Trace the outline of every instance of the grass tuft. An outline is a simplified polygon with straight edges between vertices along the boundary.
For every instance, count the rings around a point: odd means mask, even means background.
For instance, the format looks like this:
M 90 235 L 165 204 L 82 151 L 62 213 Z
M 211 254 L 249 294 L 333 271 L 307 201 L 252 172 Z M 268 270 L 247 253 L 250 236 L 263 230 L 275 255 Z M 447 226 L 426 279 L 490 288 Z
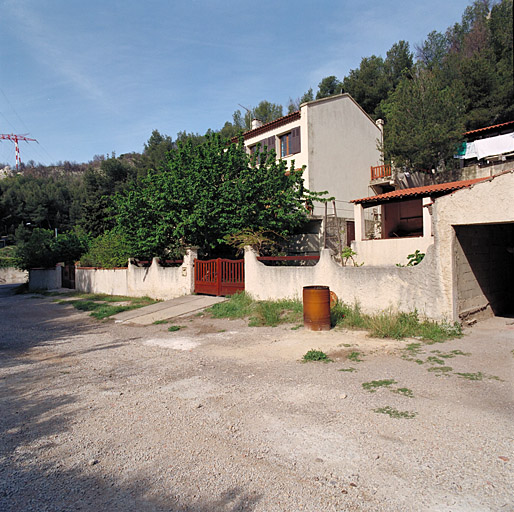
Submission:
M 216 304 L 207 310 L 214 318 L 226 318 L 233 319 L 249 317 L 249 326 L 270 326 L 274 327 L 280 324 L 287 323 L 294 323 L 298 324 L 303 318 L 303 306 L 301 301 L 287 299 L 275 301 L 254 301 L 247 293 L 242 292 L 231 296 L 227 301 Z M 298 329 L 302 325 L 297 325 Z
M 368 382 L 362 383 L 362 387 L 366 390 L 370 392 L 376 392 L 377 389 L 381 387 L 389 387 L 397 382 L 393 379 L 382 379 L 384 380 L 379 380 Z
M 302 358 L 303 362 L 321 361 L 324 362 L 332 362 L 332 360 L 323 352 L 324 351 L 311 349 Z
M 353 362 L 361 362 L 364 360 L 360 358 L 361 354 L 361 352 L 357 351 L 352 351 L 347 357 L 347 359 Z
M 413 391 L 408 388 L 396 388 L 398 389 L 390 390 L 394 393 L 395 393 L 411 398 L 415 397 L 414 396 Z
M 121 312 L 138 308 L 158 302 L 147 297 L 139 297 L 135 298 L 118 296 L 112 296 L 96 294 L 71 294 L 79 298 L 72 300 L 60 300 L 56 302 L 60 304 L 72 305 L 76 309 L 80 311 L 89 311 L 91 316 L 100 320 L 104 319 Z M 116 305 L 108 304 L 111 302 L 127 302 L 130 304 L 124 305 Z
M 408 313 L 395 311 L 390 308 L 374 315 L 362 314 L 358 302 L 352 306 L 342 303 L 337 303 L 333 308 L 331 317 L 335 325 L 351 329 L 363 329 L 369 331 L 370 336 L 380 338 L 403 339 L 409 337 L 417 337 L 429 343 L 435 343 L 462 336 L 462 329 L 460 324 L 438 323 L 431 320 L 421 320 L 416 310 Z
M 252 313 L 252 309 L 254 302 L 249 295 L 244 292 L 232 295 L 227 301 L 225 301 L 214 305 L 206 310 L 215 318 L 224 318 L 235 319 L 247 317 Z
M 417 414 L 417 412 L 404 411 L 400 411 L 396 409 L 389 406 L 380 408 L 374 409 L 373 408 L 373 412 L 382 414 L 386 414 L 395 419 L 413 419 Z

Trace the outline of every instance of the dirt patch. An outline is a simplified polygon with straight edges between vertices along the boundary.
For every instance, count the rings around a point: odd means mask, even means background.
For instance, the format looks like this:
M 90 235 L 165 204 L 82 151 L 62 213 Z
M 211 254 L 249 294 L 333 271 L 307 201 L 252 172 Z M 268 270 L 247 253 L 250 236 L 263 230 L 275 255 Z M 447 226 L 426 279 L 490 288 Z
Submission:
M 178 332 L 168 332 L 169 324 L 140 327 L 96 321 L 84 314 L 52 303 L 50 299 L 32 300 L 17 297 L 2 299 L 0 369 L 0 438 L 0 509 L 11 512 L 69 510 L 231 512 L 333 511 L 435 511 L 508 510 L 512 508 L 514 405 L 513 401 L 514 331 L 504 323 L 479 324 L 466 337 L 441 344 L 420 346 L 414 357 L 404 357 L 409 341 L 370 339 L 365 332 L 337 330 L 318 333 L 283 325 L 275 328 L 249 328 L 246 322 L 193 316 L 172 322 L 183 327 Z M 310 349 L 323 350 L 334 362 L 299 362 Z M 439 366 L 435 359 L 443 359 L 447 372 L 429 371 Z M 461 376 L 481 373 L 483 380 L 470 380 Z

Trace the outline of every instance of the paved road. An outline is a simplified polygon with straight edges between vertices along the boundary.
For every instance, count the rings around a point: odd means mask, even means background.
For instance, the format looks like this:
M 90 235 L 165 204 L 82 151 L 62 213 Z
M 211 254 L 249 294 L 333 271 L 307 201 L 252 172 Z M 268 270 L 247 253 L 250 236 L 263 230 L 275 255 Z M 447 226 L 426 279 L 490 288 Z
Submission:
M 496 319 L 479 325 L 464 338 L 440 344 L 406 348 L 410 342 L 372 340 L 363 334 L 341 331 L 314 333 L 286 328 L 248 328 L 244 322 L 195 317 L 180 319 L 181 330 L 169 333 L 166 325 L 142 327 L 94 320 L 68 306 L 54 304 L 51 298 L 8 295 L 7 288 L 0 287 L 0 511 L 228 511 L 513 511 L 514 327 L 512 320 Z M 321 348 L 332 356 L 334 363 L 302 364 L 298 360 L 309 348 Z

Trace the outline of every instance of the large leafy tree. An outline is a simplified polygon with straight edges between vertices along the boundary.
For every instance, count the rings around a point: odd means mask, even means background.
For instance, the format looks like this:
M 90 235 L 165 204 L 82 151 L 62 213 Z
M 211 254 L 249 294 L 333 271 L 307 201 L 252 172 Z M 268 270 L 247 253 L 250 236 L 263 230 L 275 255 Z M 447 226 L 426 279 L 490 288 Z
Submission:
M 266 100 L 262 100 L 257 106 L 258 107 L 247 108 L 243 114 L 240 110 L 236 110 L 233 115 L 233 125 L 237 131 L 246 131 L 251 129 L 251 123 L 253 119 L 257 119 L 265 124 L 283 116 L 283 109 L 282 105 L 272 103 Z
M 464 108 L 464 102 L 458 90 L 450 87 L 440 88 L 440 83 L 435 73 L 421 69 L 411 78 L 405 77 L 383 105 L 386 116 L 385 143 L 386 159 L 393 162 L 396 166 L 403 167 L 409 170 L 424 170 L 439 169 L 449 162 L 454 155 L 464 127 L 461 114 Z
M 305 202 L 314 196 L 303 188 L 302 173 L 286 167 L 285 161 L 276 161 L 274 152 L 259 152 L 252 156 L 245 152 L 242 140 L 235 144 L 228 144 L 215 133 L 208 137 L 205 143 L 195 147 L 190 141 L 180 145 L 170 153 L 167 168 L 161 172 L 152 171 L 142 182 L 116 198 L 118 228 L 124 232 L 135 256 L 160 256 L 170 252 L 175 253 L 188 245 L 200 246 L 207 254 L 221 253 L 226 249 L 224 237 L 246 229 L 266 229 L 283 236 L 290 234 L 306 220 Z
M 324 78 L 321 81 L 318 85 L 318 91 L 316 95 L 316 99 L 320 99 L 332 96 L 341 93 L 342 91 L 343 84 L 338 80 L 336 76 L 332 75 Z

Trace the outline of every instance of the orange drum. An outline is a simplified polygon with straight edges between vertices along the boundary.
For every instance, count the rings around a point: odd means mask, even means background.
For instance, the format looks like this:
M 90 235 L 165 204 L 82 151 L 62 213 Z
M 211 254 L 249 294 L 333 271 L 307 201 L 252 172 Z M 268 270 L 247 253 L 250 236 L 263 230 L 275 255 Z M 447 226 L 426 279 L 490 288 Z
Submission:
M 303 288 L 303 303 L 304 327 L 310 330 L 317 331 L 330 330 L 330 291 L 328 286 L 307 286 Z

